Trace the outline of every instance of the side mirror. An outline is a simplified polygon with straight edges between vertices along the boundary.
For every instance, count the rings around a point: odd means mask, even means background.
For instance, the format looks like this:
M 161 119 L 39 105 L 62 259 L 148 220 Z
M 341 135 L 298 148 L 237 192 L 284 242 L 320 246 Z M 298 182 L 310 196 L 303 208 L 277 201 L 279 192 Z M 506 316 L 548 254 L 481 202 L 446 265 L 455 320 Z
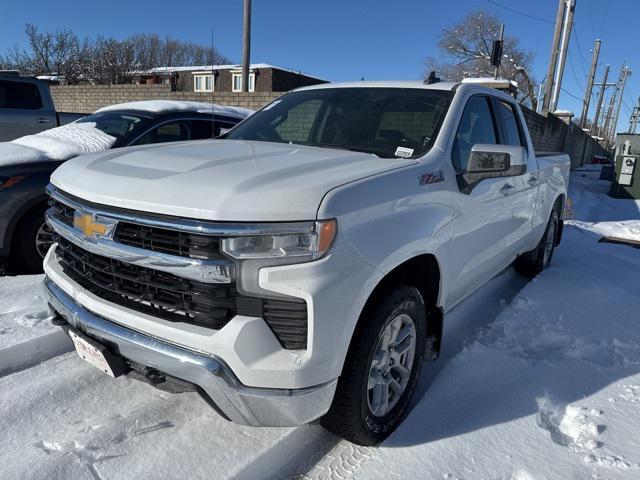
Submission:
M 520 146 L 489 144 L 477 144 L 472 147 L 467 168 L 467 174 L 491 174 L 490 177 L 519 175 L 522 174 L 522 167 L 526 167 L 526 153 L 524 148 Z
M 472 148 L 469 158 L 466 172 L 458 176 L 458 182 L 461 192 L 469 194 L 483 179 L 516 176 L 526 173 L 527 165 L 527 159 L 525 147 L 520 146 L 489 144 L 476 144 Z

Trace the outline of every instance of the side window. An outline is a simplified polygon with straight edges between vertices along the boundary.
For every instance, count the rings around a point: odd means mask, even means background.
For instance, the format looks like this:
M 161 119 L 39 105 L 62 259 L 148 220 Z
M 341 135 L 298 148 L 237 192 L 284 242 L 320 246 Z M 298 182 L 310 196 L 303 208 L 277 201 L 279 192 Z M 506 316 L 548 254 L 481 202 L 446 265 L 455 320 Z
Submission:
M 190 130 L 188 126 L 189 121 L 176 121 L 161 125 L 148 132 L 136 141 L 133 145 L 140 145 L 190 140 Z
M 29 83 L 6 81 L 0 81 L 0 108 L 21 109 L 34 110 L 42 108 L 42 100 L 37 86 L 33 84 Z
M 472 147 L 477 144 L 497 144 L 497 139 L 493 117 L 488 97 L 482 96 L 474 96 L 469 99 L 466 105 L 455 136 L 452 152 L 452 163 L 455 168 L 462 171 L 466 170 Z
M 191 139 L 195 140 L 204 139 L 208 139 L 219 136 L 221 132 L 221 129 L 227 130 L 234 126 L 234 124 L 225 121 L 219 120 L 212 122 L 209 120 L 195 120 L 191 121 L 192 131 Z M 215 134 L 212 136 L 212 128 L 215 124 Z
M 213 134 L 212 129 L 213 123 L 209 120 L 193 120 L 191 122 L 192 132 L 191 139 L 195 140 L 206 139 L 212 138 Z M 219 128 L 216 121 L 216 131 Z
M 507 145 L 525 146 L 524 140 L 522 137 L 521 132 L 516 114 L 512 105 L 503 101 L 498 101 L 498 107 L 503 127 L 504 136 L 503 143 Z

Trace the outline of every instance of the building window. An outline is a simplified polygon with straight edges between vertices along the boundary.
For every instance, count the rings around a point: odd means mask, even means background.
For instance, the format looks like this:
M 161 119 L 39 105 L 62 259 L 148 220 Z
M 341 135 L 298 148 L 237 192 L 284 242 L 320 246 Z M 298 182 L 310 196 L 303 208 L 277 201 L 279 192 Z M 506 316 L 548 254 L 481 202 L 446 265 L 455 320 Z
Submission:
M 194 75 L 194 92 L 214 92 L 214 78 L 212 74 L 203 74 L 201 75 Z
M 242 92 L 242 73 L 232 73 L 232 92 Z M 249 92 L 255 92 L 255 74 L 250 72 L 249 77 Z

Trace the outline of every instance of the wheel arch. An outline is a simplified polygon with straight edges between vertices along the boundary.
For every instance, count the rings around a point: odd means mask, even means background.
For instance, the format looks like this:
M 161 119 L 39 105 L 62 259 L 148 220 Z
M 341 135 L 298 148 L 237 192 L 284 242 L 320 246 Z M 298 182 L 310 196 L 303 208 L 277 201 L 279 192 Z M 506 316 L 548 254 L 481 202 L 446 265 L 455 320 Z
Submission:
M 442 279 L 440 263 L 434 254 L 421 254 L 404 261 L 395 267 L 382 278 L 373 289 L 363 307 L 354 332 L 354 338 L 359 329 L 366 327 L 366 319 L 370 317 L 375 306 L 396 287 L 403 285 L 413 286 L 419 290 L 424 301 L 427 320 L 427 331 L 429 350 L 426 357 L 434 361 L 438 357 L 441 346 L 443 323 L 443 309 L 437 306 L 441 290 Z

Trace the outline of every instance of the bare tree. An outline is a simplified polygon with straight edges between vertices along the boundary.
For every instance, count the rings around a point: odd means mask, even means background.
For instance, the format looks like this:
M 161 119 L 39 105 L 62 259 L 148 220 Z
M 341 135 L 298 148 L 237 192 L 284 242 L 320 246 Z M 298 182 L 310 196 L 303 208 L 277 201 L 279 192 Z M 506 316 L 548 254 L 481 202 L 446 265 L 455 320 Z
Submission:
M 116 84 L 125 83 L 129 81 L 136 66 L 135 50 L 133 42 L 129 40 L 122 41 L 112 38 L 98 36 L 92 45 L 91 52 L 91 62 L 88 74 L 92 81 L 99 84 Z
M 211 65 L 231 62 L 215 48 L 178 40 L 171 37 L 161 38 L 156 34 L 136 34 L 124 40 L 120 40 L 99 35 L 93 39 L 87 38 L 82 41 L 70 30 L 60 29 L 53 32 L 41 32 L 35 25 L 27 24 L 25 30 L 28 39 L 29 49 L 22 49 L 17 46 L 12 47 L 0 56 L 0 68 L 18 70 L 23 73 L 33 75 L 58 75 L 66 84 L 76 84 L 82 81 L 103 84 L 111 84 L 129 82 L 134 72 L 162 66 Z
M 478 10 L 470 13 L 461 21 L 443 29 L 440 34 L 438 45 L 441 54 L 439 58 L 430 57 L 425 60 L 427 71 L 436 70 L 440 77 L 452 81 L 458 81 L 468 77 L 493 77 L 494 69 L 490 62 L 492 42 L 499 38 L 500 28 L 500 20 L 495 16 L 484 10 Z M 499 72 L 500 77 L 518 82 L 518 95 L 520 103 L 531 104 L 534 108 L 538 100 L 535 97 L 535 82 L 531 77 L 530 72 L 534 56 L 532 52 L 522 49 L 517 38 L 507 34 L 504 39 L 503 56 Z

